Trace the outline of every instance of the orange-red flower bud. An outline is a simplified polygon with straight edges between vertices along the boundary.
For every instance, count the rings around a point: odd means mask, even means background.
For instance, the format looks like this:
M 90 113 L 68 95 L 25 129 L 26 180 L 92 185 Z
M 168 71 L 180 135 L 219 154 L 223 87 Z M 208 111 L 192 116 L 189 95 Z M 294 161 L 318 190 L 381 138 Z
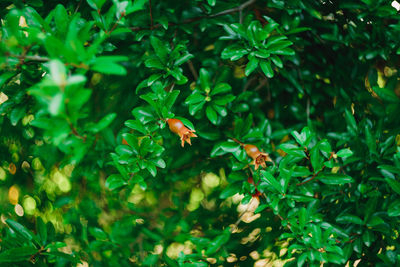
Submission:
M 196 131 L 187 128 L 179 119 L 167 119 L 167 122 L 171 131 L 175 133 L 180 136 L 181 142 L 181 146 L 184 147 L 184 145 L 185 141 L 191 145 L 191 141 L 190 138 L 193 137 L 197 137 L 197 135 L 193 133 Z
M 265 161 L 272 161 L 267 153 L 260 152 L 258 148 L 254 145 L 248 144 L 247 143 L 244 147 L 245 150 L 248 156 L 249 156 L 253 159 L 252 164 L 255 165 L 255 169 L 257 170 L 258 169 L 260 165 L 264 168 L 266 168 L 267 167 Z

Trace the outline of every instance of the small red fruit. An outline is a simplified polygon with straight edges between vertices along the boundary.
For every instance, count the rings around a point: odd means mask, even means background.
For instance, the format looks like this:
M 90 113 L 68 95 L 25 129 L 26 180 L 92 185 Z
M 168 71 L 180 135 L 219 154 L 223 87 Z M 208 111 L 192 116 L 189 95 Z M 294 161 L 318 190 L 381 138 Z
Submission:
M 167 122 L 171 131 L 175 133 L 180 136 L 181 142 L 181 146 L 184 147 L 185 140 L 190 145 L 191 145 L 191 141 L 190 138 L 193 137 L 197 137 L 197 135 L 193 133 L 196 131 L 187 128 L 179 119 L 167 119 Z

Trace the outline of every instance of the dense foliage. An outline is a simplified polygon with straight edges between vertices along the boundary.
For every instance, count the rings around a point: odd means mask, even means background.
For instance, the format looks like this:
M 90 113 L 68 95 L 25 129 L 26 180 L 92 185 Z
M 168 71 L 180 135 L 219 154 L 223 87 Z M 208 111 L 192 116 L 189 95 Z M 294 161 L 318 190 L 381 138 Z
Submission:
M 53 1 L 31 0 L 2 0 L 0 4 L 1 31 L 0 36 L 0 163 L 1 227 L 0 262 L 8 266 L 155 266 L 268 266 L 319 266 L 323 263 L 331 265 L 394 266 L 400 264 L 399 224 L 400 220 L 400 84 L 399 80 L 400 20 L 397 2 L 378 0 L 315 1 L 311 0 L 224 0 L 157 1 L 153 0 L 73 0 Z

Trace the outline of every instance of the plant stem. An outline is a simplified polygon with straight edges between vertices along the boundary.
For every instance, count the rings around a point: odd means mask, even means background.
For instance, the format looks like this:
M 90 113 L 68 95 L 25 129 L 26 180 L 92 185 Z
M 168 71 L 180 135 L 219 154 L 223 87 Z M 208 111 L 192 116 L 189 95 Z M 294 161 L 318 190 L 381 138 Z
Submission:
M 317 171 L 319 172 L 314 173 L 312 177 L 308 180 L 306 180 L 300 183 L 299 183 L 295 185 L 299 186 L 303 185 L 315 179 L 318 175 L 320 173 L 324 170 L 326 166 L 324 164 L 321 169 L 322 170 Z M 332 159 L 334 154 L 334 152 L 331 152 L 331 154 L 328 160 L 328 161 Z
M 151 0 L 149 0 L 149 12 L 150 20 L 151 24 L 150 29 L 153 29 L 153 22 L 152 9 L 152 5 Z
M 244 9 L 254 3 L 257 0 L 250 0 L 246 2 L 237 7 L 229 9 L 219 12 L 215 14 L 201 16 L 188 19 L 185 20 L 179 23 L 175 23 L 171 22 L 168 23 L 169 26 L 175 26 L 192 23 L 203 19 L 209 18 L 213 18 L 242 11 Z M 151 30 L 156 29 L 162 27 L 162 24 L 154 24 L 156 25 L 152 25 L 149 27 L 130 27 L 131 31 Z

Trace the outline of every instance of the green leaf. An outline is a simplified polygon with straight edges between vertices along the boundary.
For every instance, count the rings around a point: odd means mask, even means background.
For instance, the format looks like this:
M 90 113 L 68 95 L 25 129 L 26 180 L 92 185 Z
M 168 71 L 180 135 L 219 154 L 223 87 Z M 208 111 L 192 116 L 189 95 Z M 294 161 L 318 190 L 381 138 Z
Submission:
M 295 167 L 292 174 L 294 178 L 295 177 L 303 177 L 311 175 L 312 173 L 307 167 L 303 166 L 295 166 Z
M 103 130 L 109 126 L 113 121 L 116 117 L 116 113 L 110 113 L 105 116 L 97 123 L 93 126 L 89 128 L 88 127 L 88 131 L 95 133 L 97 133 Z
M 292 130 L 291 135 L 294 137 L 298 144 L 302 145 L 303 147 L 306 140 L 306 136 L 297 132 L 298 131 L 293 131 Z
M 312 29 L 308 27 L 299 27 L 297 28 L 292 29 L 287 32 L 285 32 L 285 35 L 288 35 L 302 32 L 306 31 L 310 31 Z
M 98 61 L 100 62 L 95 62 L 91 67 L 92 70 L 102 73 L 106 74 L 119 75 L 126 75 L 127 73 L 126 69 L 120 65 L 115 63 L 111 61 L 108 62 L 104 61 Z
M 159 39 L 153 35 L 150 37 L 150 41 L 153 48 L 156 54 L 159 58 L 162 63 L 165 64 L 167 63 L 168 55 L 170 51 L 170 49 L 166 46 L 167 42 L 163 42 Z
M 319 141 L 318 144 L 319 149 L 326 158 L 332 157 L 331 156 L 332 148 L 330 144 L 326 139 L 323 139 Z M 308 143 L 307 141 L 306 143 Z
M 152 58 L 146 59 L 144 62 L 146 67 L 150 68 L 154 68 L 162 70 L 166 67 L 163 64 L 158 58 L 154 57 Z
M 22 246 L 24 247 L 20 247 L 8 249 L 0 253 L 0 262 L 18 262 L 26 260 L 29 260 L 30 256 L 35 254 L 39 250 L 35 248 L 30 246 Z
M 281 144 L 280 147 L 283 151 L 290 155 L 296 156 L 299 157 L 306 157 L 306 155 L 303 148 L 299 147 L 296 145 L 288 143 L 283 143 L 285 144 Z
M 106 187 L 111 190 L 114 190 L 121 187 L 125 185 L 127 185 L 127 183 L 124 179 L 120 174 L 113 174 L 109 176 L 106 181 L 105 184 Z
M 400 216 L 400 201 L 399 199 L 393 202 L 389 205 L 388 210 L 387 212 L 390 217 L 395 217 Z
M 59 93 L 52 97 L 52 98 L 50 101 L 49 107 L 49 111 L 51 115 L 56 116 L 60 114 L 64 108 L 64 95 L 61 93 Z
M 357 135 L 358 129 L 356 121 L 354 117 L 348 109 L 346 109 L 345 112 L 345 119 L 347 123 L 347 128 L 350 133 L 352 133 L 352 135 Z
M 55 22 L 58 32 L 62 34 L 67 32 L 68 24 L 69 21 L 67 12 L 63 5 L 59 4 L 58 4 L 54 10 L 54 18 Z
M 6 73 L 2 73 L 0 76 L 0 88 L 12 77 L 16 74 L 12 72 L 5 72 Z
M 349 157 L 353 155 L 353 152 L 348 148 L 344 148 L 346 149 L 342 149 L 340 150 L 336 153 L 338 157 Z
M 272 44 L 268 45 L 267 46 L 266 48 L 273 53 L 276 51 L 278 51 L 284 49 L 293 44 L 291 41 L 287 40 L 280 40 Z
M 147 108 L 142 107 L 138 107 L 132 110 L 132 115 L 143 124 L 147 124 L 147 123 L 152 121 L 156 118 L 155 117 Z
M 186 62 L 192 58 L 195 57 L 191 54 L 187 54 L 181 57 L 177 60 L 176 60 L 174 64 L 177 66 L 178 66 Z
M 146 164 L 146 168 L 153 177 L 155 177 L 157 174 L 157 170 L 156 166 L 151 162 L 149 160 Z
M 10 114 L 10 121 L 13 126 L 16 126 L 22 117 L 25 115 L 26 111 L 26 107 L 22 106 L 18 106 L 13 109 Z
M 125 126 L 126 126 L 134 130 L 138 131 L 143 134 L 147 134 L 147 132 L 145 128 L 139 121 L 135 120 L 129 120 L 124 122 Z
M 210 96 L 216 95 L 219 94 L 223 94 L 231 91 L 231 86 L 229 84 L 225 83 L 220 83 L 216 85 L 212 90 L 210 94 Z
M 188 78 L 187 77 L 183 75 L 182 70 L 181 68 L 174 68 L 176 69 L 168 70 L 167 71 L 170 75 L 176 79 L 176 84 L 181 85 L 181 84 L 185 84 L 188 80 Z
M 128 14 L 141 10 L 145 9 L 145 4 L 149 1 L 145 0 L 135 0 L 133 3 L 133 5 L 129 5 L 126 11 L 127 15 Z
M 220 116 L 225 117 L 228 115 L 227 109 L 225 107 L 217 105 L 212 105 L 212 107 Z
M 245 75 L 248 76 L 256 69 L 259 63 L 259 61 L 256 57 L 252 56 L 249 56 L 249 61 L 245 69 Z
M 245 49 L 240 48 L 236 49 L 232 47 L 227 47 L 222 51 L 221 56 L 221 58 L 224 59 L 229 59 L 233 61 L 235 61 L 241 58 L 249 53 L 250 52 Z
M 197 92 L 196 92 L 192 94 L 187 97 L 185 101 L 186 104 L 196 104 L 202 102 L 204 102 L 206 97 L 203 95 Z
M 207 106 L 206 111 L 206 115 L 209 120 L 214 124 L 216 125 L 217 123 L 217 118 L 218 120 L 217 114 L 215 110 L 210 107 L 212 106 Z
M 297 267 L 302 267 L 305 263 L 309 254 L 308 252 L 305 252 L 301 254 L 297 260 Z
M 235 96 L 231 94 L 226 94 L 228 95 L 220 96 L 215 96 L 212 101 L 213 104 L 216 105 L 223 106 L 231 102 L 236 98 Z
M 228 141 L 224 142 L 220 144 L 219 145 L 219 146 L 223 151 L 232 153 L 240 149 L 241 147 L 238 143 L 234 142 L 231 142 Z
M 348 224 L 350 223 L 355 224 L 362 225 L 364 224 L 363 220 L 356 216 L 351 214 L 344 214 L 342 215 L 341 215 L 336 218 L 336 222 L 343 224 Z
M 326 258 L 327 256 L 328 261 L 335 264 L 344 264 L 345 262 L 345 260 L 342 255 L 340 255 L 333 253 L 327 253 Z
M 266 76 L 266 77 L 271 78 L 274 76 L 274 73 L 269 61 L 265 60 L 261 60 L 263 61 L 260 61 L 260 66 L 263 72 Z
M 385 223 L 385 221 L 377 215 L 375 214 L 371 216 L 368 221 L 367 224 L 368 227 L 374 227 Z
M 289 48 L 283 48 L 285 49 L 280 49 L 272 51 L 270 52 L 275 54 L 278 55 L 291 56 L 295 55 L 295 53 L 293 49 Z
M 268 48 L 273 45 L 280 42 L 280 41 L 287 40 L 287 37 L 283 35 L 280 35 L 276 36 L 270 36 L 272 37 L 268 38 L 267 45 L 266 43 L 265 48 Z
M 397 96 L 393 90 L 390 90 L 386 88 L 382 88 L 378 86 L 373 86 L 372 90 L 378 95 L 381 99 L 389 102 L 398 103 L 400 102 L 400 98 Z
M 96 10 L 100 10 L 102 7 L 106 0 L 87 0 L 87 2 L 91 8 L 95 9 Z
M 210 78 L 209 74 L 207 70 L 203 68 L 201 68 L 199 72 L 199 80 L 201 88 L 206 91 L 209 90 L 210 90 Z
M 6 223 L 10 226 L 10 228 L 20 236 L 25 239 L 29 241 L 32 240 L 37 240 L 37 237 L 24 226 L 15 221 L 14 221 L 10 219 L 6 219 Z
M 378 169 L 384 170 L 383 171 L 391 173 L 400 174 L 400 168 L 395 166 L 389 165 L 380 165 L 379 164 Z
M 385 178 L 385 180 L 393 191 L 400 195 L 400 183 L 398 181 L 391 178 Z
M 263 179 L 263 181 L 267 182 L 267 184 L 271 186 L 277 191 L 280 193 L 284 193 L 282 185 L 278 183 L 278 182 L 272 174 L 267 171 L 263 170 L 261 170 L 262 177 L 266 179 Z
M 372 243 L 373 243 L 375 239 L 374 234 L 373 232 L 369 230 L 365 230 L 363 234 L 362 233 L 362 237 L 364 244 L 368 247 L 370 247 Z
M 94 236 L 96 239 L 101 240 L 107 240 L 108 238 L 107 234 L 101 229 L 97 227 L 90 227 L 89 230 L 90 234 Z
M 51 251 L 49 252 L 45 252 L 41 254 L 44 255 L 49 255 L 56 256 L 58 258 L 62 258 L 74 263 L 78 263 L 79 261 L 79 259 L 70 254 L 65 253 L 58 251 Z
M 347 183 L 353 183 L 354 181 L 355 180 L 351 177 L 347 175 L 341 174 L 335 173 L 337 174 L 331 173 L 322 173 L 317 177 L 319 177 L 318 180 L 325 184 L 330 185 L 339 185 Z
M 323 159 L 320 153 L 319 146 L 315 146 L 311 149 L 310 154 L 310 158 L 311 164 L 313 168 L 314 173 L 318 172 L 322 169 L 323 165 Z
M 179 90 L 174 90 L 168 94 L 168 96 L 165 101 L 164 106 L 169 110 L 171 109 L 175 102 L 180 92 Z
M 216 2 L 216 0 L 207 0 L 208 4 L 211 6 L 215 6 Z
M 65 86 L 67 76 L 66 75 L 66 69 L 64 65 L 61 61 L 57 60 L 53 60 L 49 62 L 49 68 L 52 79 L 57 85 L 61 87 Z
M 244 173 L 240 172 L 231 172 L 228 176 L 228 181 L 244 181 L 248 178 L 247 177 Z
M 271 60 L 273 64 L 274 64 L 279 68 L 283 68 L 283 64 L 281 59 L 278 56 L 274 55 L 270 57 Z
M 365 127 L 365 131 L 366 143 L 368 147 L 368 148 L 372 154 L 376 154 L 376 139 L 371 132 L 370 128 L 366 125 Z
M 155 166 L 159 167 L 160 168 L 165 168 L 166 166 L 166 165 L 165 161 L 161 158 L 158 158 L 150 161 L 153 162 Z
M 231 183 L 220 193 L 219 198 L 221 199 L 225 199 L 236 194 L 237 193 L 239 193 L 241 189 L 241 183 Z
M 212 255 L 213 254 L 221 248 L 221 246 L 228 242 L 230 237 L 230 232 L 228 227 L 222 234 L 218 236 L 213 240 L 209 243 L 208 248 L 206 251 L 207 256 L 208 255 Z
M 42 245 L 46 245 L 47 241 L 47 228 L 43 221 L 41 217 L 37 217 L 36 220 L 37 232 Z

